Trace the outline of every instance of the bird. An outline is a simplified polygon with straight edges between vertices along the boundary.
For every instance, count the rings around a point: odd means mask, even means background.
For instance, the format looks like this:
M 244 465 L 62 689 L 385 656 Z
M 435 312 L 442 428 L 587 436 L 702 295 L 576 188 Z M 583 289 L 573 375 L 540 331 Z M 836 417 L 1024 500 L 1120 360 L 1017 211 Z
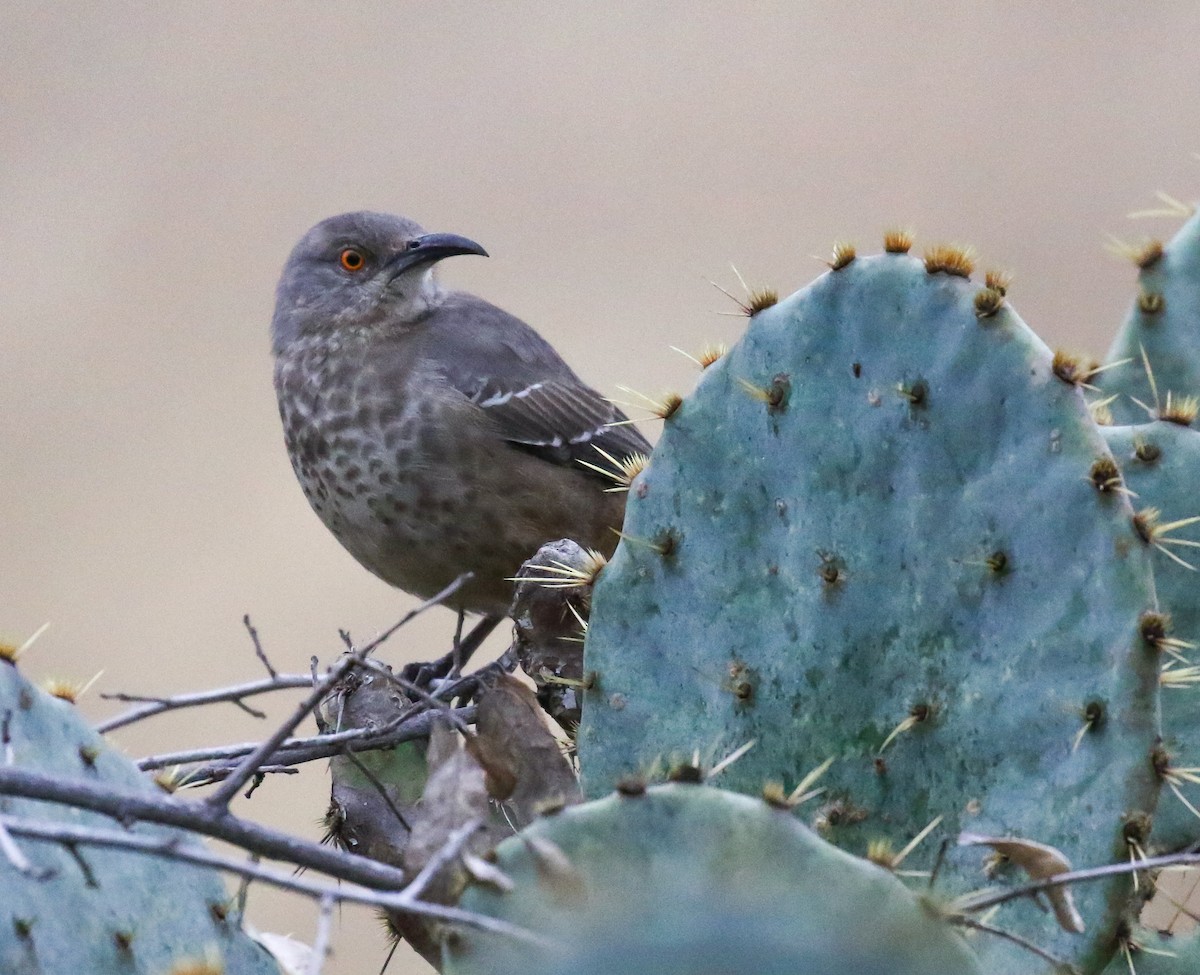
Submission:
M 482 624 L 495 625 L 509 613 L 514 574 L 543 543 L 564 538 L 611 555 L 623 518 L 626 495 L 611 488 L 623 462 L 651 452 L 649 444 L 621 410 L 582 380 L 530 325 L 480 297 L 440 286 L 434 266 L 453 255 L 488 255 L 480 243 L 453 233 L 430 233 L 405 217 L 362 211 L 327 218 L 310 229 L 292 249 L 279 280 L 271 326 L 274 379 L 287 453 L 308 502 L 337 540 L 368 571 L 405 592 L 428 600 L 467 571 L 472 577 L 445 601 L 460 614 L 483 614 Z

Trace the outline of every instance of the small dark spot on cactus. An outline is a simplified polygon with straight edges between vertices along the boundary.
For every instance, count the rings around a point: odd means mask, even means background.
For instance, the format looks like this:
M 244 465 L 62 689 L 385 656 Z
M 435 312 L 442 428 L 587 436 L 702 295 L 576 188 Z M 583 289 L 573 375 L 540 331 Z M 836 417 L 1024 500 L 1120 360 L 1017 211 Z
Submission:
M 897 389 L 901 396 L 907 399 L 912 408 L 922 408 L 927 405 L 928 393 L 928 387 L 924 380 L 919 379 L 910 384 L 900 384 Z
M 752 397 L 766 405 L 769 413 L 780 413 L 786 409 L 788 397 L 790 393 L 790 377 L 786 374 L 781 373 L 776 375 L 768 386 L 760 387 L 751 381 L 743 379 L 738 380 L 739 386 Z
M 498 862 L 499 857 L 494 847 L 484 851 L 480 856 L 485 862 L 494 864 Z
M 1004 305 L 1005 301 L 1004 295 L 1000 292 L 989 288 L 984 288 L 977 292 L 974 299 L 974 306 L 976 317 L 980 319 L 987 319 L 996 315 Z
M 1139 621 L 1139 631 L 1144 642 L 1153 649 L 1158 650 L 1162 648 L 1168 637 L 1171 627 L 1171 619 L 1169 614 L 1162 613 L 1155 611 L 1147 611 L 1142 614 Z
M 675 529 L 666 528 L 653 537 L 652 546 L 664 559 L 673 558 L 677 553 L 681 538 L 679 533 Z
M 704 780 L 704 772 L 697 766 L 689 763 L 685 763 L 672 767 L 667 777 L 670 782 L 686 784 L 702 784 Z
M 91 745 L 81 745 L 78 750 L 78 754 L 81 761 L 87 768 L 94 768 L 101 751 L 97 746 Z
M 1123 825 L 1122 831 L 1125 842 L 1135 842 L 1142 845 L 1150 838 L 1153 819 L 1150 815 L 1142 811 L 1135 811 L 1127 816 Z
M 23 711 L 29 711 L 33 705 L 33 698 L 28 689 L 23 687 L 18 696 L 18 708 Z
M 1160 778 L 1165 777 L 1170 768 L 1170 755 L 1160 742 L 1151 749 L 1150 756 L 1151 765 L 1156 775 Z
M 723 687 L 738 701 L 744 704 L 751 704 L 754 698 L 755 688 L 755 675 L 747 665 L 742 661 L 734 659 L 729 665 L 727 679 Z
M 827 263 L 831 270 L 838 271 L 844 268 L 853 262 L 856 258 L 856 248 L 851 244 L 843 242 L 837 242 L 834 247 L 831 258 Z
M 1139 294 L 1137 301 L 1138 307 L 1141 313 L 1148 316 L 1155 316 L 1163 312 L 1165 308 L 1165 298 L 1161 293 L 1142 290 Z
M 768 575 L 773 576 L 777 576 L 779 572 L 779 566 L 775 563 L 769 563 L 767 566 Z
M 1054 352 L 1052 363 L 1052 370 L 1055 376 L 1065 383 L 1077 386 L 1088 384 L 1095 375 L 1099 368 L 1098 363 L 1089 363 L 1085 365 L 1081 358 L 1060 349 Z
M 968 279 L 974 269 L 974 255 L 971 249 L 952 245 L 938 245 L 926 250 L 924 257 L 925 266 L 927 274 L 943 273 Z
M 910 715 L 915 721 L 919 723 L 927 721 L 931 716 L 933 712 L 932 706 L 924 703 L 917 703 L 910 710 Z
M 881 756 L 876 756 L 873 762 L 875 774 L 882 776 L 888 774 L 888 766 L 885 759 Z
M 210 915 L 215 923 L 222 924 L 227 920 L 229 908 L 228 903 L 218 902 L 210 902 L 208 905 Z
M 1098 730 L 1105 724 L 1107 717 L 1106 710 L 1104 702 L 1097 700 L 1091 700 L 1086 703 L 1083 709 L 1083 715 L 1087 729 L 1093 732 Z
M 825 832 L 830 828 L 846 825 L 854 825 L 867 819 L 869 814 L 867 810 L 854 805 L 848 801 L 836 800 L 821 808 L 813 822 L 814 828 L 821 832 Z
M 599 685 L 599 672 L 595 670 L 591 670 L 584 673 L 581 683 L 584 690 L 589 691 L 596 689 Z
M 1148 269 L 1157 263 L 1164 256 L 1164 247 L 1162 241 L 1155 239 L 1146 241 L 1141 247 L 1134 250 L 1132 256 L 1135 264 L 1142 270 Z
M 894 228 L 884 232 L 884 251 L 891 254 L 905 254 L 910 250 L 913 243 L 913 235 L 909 230 Z
M 784 499 L 776 498 L 775 501 L 775 505 L 777 513 L 781 518 L 786 518 L 788 510 L 788 504 Z
M 634 495 L 639 500 L 643 500 L 647 496 L 649 488 L 649 484 L 644 480 L 637 483 L 634 489 Z
M 1175 398 L 1170 391 L 1168 391 L 1166 403 L 1160 407 L 1157 414 L 1158 419 L 1181 426 L 1187 427 L 1192 425 L 1200 412 L 1200 397 L 1191 396 Z
M 1131 521 L 1135 532 L 1141 541 L 1148 545 L 1153 543 L 1154 537 L 1154 529 L 1159 517 L 1158 509 L 1148 508 L 1137 512 L 1133 515 Z
M 852 375 L 856 378 L 860 378 L 862 374 L 862 367 L 860 362 L 854 362 L 852 365 Z
M 617 782 L 615 787 L 618 794 L 626 798 L 636 798 L 644 796 L 646 789 L 646 784 L 645 779 L 639 776 L 628 776 L 622 778 Z
M 625 695 L 619 693 L 615 693 L 609 697 L 608 702 L 610 708 L 617 711 L 623 710 L 627 705 L 627 699 Z
M 1008 555 L 1002 550 L 996 550 L 989 555 L 985 560 L 985 564 L 992 573 L 999 576 L 1007 573 L 1010 569 L 1010 565 Z
M 34 923 L 34 919 L 21 917 L 13 917 L 13 927 L 15 936 L 25 941 L 31 937 Z
M 127 954 L 131 952 L 132 945 L 134 938 L 134 932 L 127 929 L 113 931 L 113 940 L 117 950 L 123 954 Z
M 995 270 L 988 270 L 985 275 L 985 284 L 986 288 L 997 293 L 1002 297 L 1006 297 L 1012 279 L 1010 274 Z
M 1090 468 L 1089 477 L 1095 488 L 1101 493 L 1106 494 L 1119 491 L 1122 486 L 1121 473 L 1114 459 L 1110 456 L 1105 455 L 1096 459 Z
M 831 552 L 817 552 L 817 556 L 821 561 L 821 565 L 817 572 L 826 586 L 835 586 L 846 580 L 846 563 Z
M 789 800 L 789 796 L 780 782 L 771 781 L 764 783 L 761 793 L 762 800 L 772 808 L 789 812 L 793 807 Z
M 1161 449 L 1157 444 L 1139 437 L 1134 440 L 1134 455 L 1136 459 L 1144 463 L 1151 464 L 1157 462 L 1161 456 Z
M 443 943 L 449 951 L 458 953 L 462 951 L 465 945 L 470 943 L 464 941 L 461 933 L 449 927 L 442 936 Z

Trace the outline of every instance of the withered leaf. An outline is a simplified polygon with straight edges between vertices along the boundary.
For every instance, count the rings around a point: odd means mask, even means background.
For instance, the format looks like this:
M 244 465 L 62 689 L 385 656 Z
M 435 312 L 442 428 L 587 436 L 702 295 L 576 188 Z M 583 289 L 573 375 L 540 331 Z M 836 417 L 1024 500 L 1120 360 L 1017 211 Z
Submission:
M 477 733 L 466 745 L 485 771 L 488 792 L 493 798 L 506 802 L 505 810 L 519 829 L 534 820 L 540 808 L 550 805 L 574 804 L 582 799 L 577 778 L 561 744 L 550 731 L 536 697 L 528 687 L 515 677 L 504 674 L 483 692 L 478 701 Z
M 1070 862 L 1059 850 L 1049 845 L 1017 837 L 989 837 L 971 833 L 962 833 L 957 840 L 960 846 L 985 845 L 1005 856 L 1020 867 L 1034 880 L 1043 880 L 1072 870 Z M 1081 933 L 1086 929 L 1083 920 L 1075 906 L 1069 886 L 1064 885 L 1046 889 L 1044 893 L 1050 902 L 1057 921 L 1064 930 L 1075 933 Z

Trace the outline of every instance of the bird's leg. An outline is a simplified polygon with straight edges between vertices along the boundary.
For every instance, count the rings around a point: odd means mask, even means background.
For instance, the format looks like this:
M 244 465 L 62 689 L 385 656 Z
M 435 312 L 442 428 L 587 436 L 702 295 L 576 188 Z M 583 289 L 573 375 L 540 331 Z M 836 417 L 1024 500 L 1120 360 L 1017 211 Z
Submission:
M 454 657 L 454 661 L 450 673 L 451 678 L 458 676 L 461 672 L 463 662 L 461 659 L 461 645 L 463 629 L 465 618 L 465 611 L 459 608 L 457 619 L 456 627 L 453 639 L 452 648 L 452 653 Z
M 434 661 L 427 663 L 415 663 L 407 665 L 401 672 L 402 678 L 421 687 L 427 687 L 431 681 L 445 678 L 452 673 L 456 674 L 466 665 L 482 643 L 501 621 L 504 617 L 496 616 L 483 616 L 463 638 L 456 633 L 453 647 L 450 652 Z

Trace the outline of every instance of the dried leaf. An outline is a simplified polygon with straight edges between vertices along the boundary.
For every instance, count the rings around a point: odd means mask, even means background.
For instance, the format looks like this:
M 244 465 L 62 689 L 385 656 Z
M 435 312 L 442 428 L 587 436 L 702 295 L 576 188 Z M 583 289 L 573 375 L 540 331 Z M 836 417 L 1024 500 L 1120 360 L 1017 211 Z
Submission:
M 428 752 L 429 776 L 421 798 L 412 812 L 411 833 L 404 855 L 403 868 L 414 877 L 445 844 L 453 832 L 471 820 L 488 816 L 488 797 L 484 782 L 484 771 L 474 757 L 462 747 L 460 734 L 441 721 L 433 724 Z M 459 864 L 456 869 L 444 871 L 430 886 L 424 898 L 440 903 L 453 903 L 465 882 L 465 875 Z M 477 849 L 486 849 L 492 842 L 484 838 L 476 838 Z
M 986 845 L 1006 857 L 1025 871 L 1032 880 L 1047 879 L 1072 870 L 1070 862 L 1057 848 L 1037 842 L 1016 837 L 989 837 L 971 833 L 962 833 L 958 840 L 959 846 Z M 1057 920 L 1064 930 L 1075 933 L 1081 933 L 1086 929 L 1083 920 L 1076 908 L 1069 888 L 1064 885 L 1046 889 L 1044 893 L 1050 902 Z
M 518 829 L 536 818 L 538 810 L 548 805 L 574 804 L 581 799 L 578 781 L 560 743 L 547 726 L 544 713 L 533 692 L 519 680 L 504 674 L 478 698 L 477 735 L 466 744 L 485 771 L 488 791 L 493 798 L 506 802 L 505 809 Z

